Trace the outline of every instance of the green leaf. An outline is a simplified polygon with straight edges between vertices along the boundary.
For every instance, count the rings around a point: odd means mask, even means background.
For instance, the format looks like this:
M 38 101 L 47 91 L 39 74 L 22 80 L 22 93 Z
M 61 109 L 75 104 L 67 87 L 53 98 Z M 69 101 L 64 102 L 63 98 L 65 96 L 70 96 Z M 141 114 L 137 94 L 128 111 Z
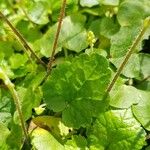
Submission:
M 26 55 L 16 54 L 14 54 L 10 57 L 9 62 L 10 60 L 10 65 L 12 69 L 18 69 L 20 67 L 24 66 L 28 59 Z
M 141 66 L 139 56 L 138 54 L 132 54 L 128 62 L 124 68 L 123 69 L 122 74 L 127 77 L 130 78 L 135 78 L 140 79 L 141 77 Z M 124 59 L 124 57 L 119 57 L 121 58 L 112 58 L 111 61 L 114 65 L 118 68 L 123 61 Z
M 142 78 L 147 78 L 150 74 L 150 62 L 149 64 L 150 58 L 150 54 L 148 54 L 140 53 L 139 56 L 140 62 L 140 66 L 141 74 Z
M 46 9 L 46 3 L 45 3 L 41 1 L 34 2 L 32 1 L 28 1 L 26 4 L 26 11 L 27 15 L 31 21 L 37 24 L 44 25 L 42 24 L 47 24 L 49 20 L 48 19 L 48 13 Z
M 45 73 L 42 69 L 44 68 L 37 68 L 33 66 L 35 70 L 31 71 L 30 73 L 26 75 L 25 79 L 21 82 L 20 83 L 19 85 L 24 87 L 27 88 L 33 88 L 31 89 L 36 90 L 42 81 L 44 76 L 45 76 Z
M 4 58 L 9 58 L 13 53 L 14 51 L 12 46 L 13 44 L 14 43 L 7 41 L 8 42 L 4 41 L 0 41 L 0 53 L 4 53 L 2 54 L 6 57 Z M 1 62 L 3 59 L 0 60 L 0 61 Z
M 114 149 L 115 150 L 141 150 L 141 149 L 145 144 L 145 138 L 146 134 L 143 128 L 141 128 L 141 126 L 132 115 L 131 109 L 125 110 L 127 109 L 123 110 L 114 110 L 103 113 L 105 114 L 100 114 L 98 118 L 91 129 L 90 130 L 88 134 L 89 138 L 89 140 L 90 150 L 103 150 L 105 149 L 110 150 Z
M 144 6 L 145 14 L 146 18 L 148 16 L 150 16 L 150 8 L 149 10 L 150 6 L 150 1 L 144 0 L 140 0 L 140 3 L 141 1 L 143 8 Z
M 127 52 L 129 48 L 132 44 L 136 37 L 140 31 L 140 27 L 142 26 L 139 25 L 135 25 L 131 27 L 121 27 L 119 32 L 118 32 L 113 36 L 111 38 L 111 46 L 110 51 L 112 59 L 113 58 L 123 57 Z
M 3 150 L 8 150 L 7 139 L 10 133 L 10 132 L 6 126 L 4 124 L 0 123 L 0 149 Z
M 84 137 L 79 135 L 80 136 L 75 135 L 71 137 L 72 138 L 68 140 L 65 144 L 65 150 L 80 150 L 78 149 L 83 150 L 88 150 L 87 146 L 87 142 L 85 138 Z
M 141 90 L 150 91 L 150 78 L 145 81 L 139 81 L 139 84 L 138 82 L 136 86 L 135 84 L 136 88 L 137 88 Z
M 32 119 L 32 120 L 37 126 L 41 127 L 45 127 L 45 126 L 49 128 L 50 129 L 52 134 L 57 138 L 61 138 L 63 136 L 67 136 L 65 135 L 69 134 L 69 130 L 70 130 L 72 129 L 67 127 L 62 123 L 62 119 L 57 117 L 51 116 L 39 116 Z
M 110 93 L 110 105 L 114 107 L 121 108 L 129 108 L 131 105 L 136 104 L 140 101 L 142 96 L 140 92 L 135 88 L 132 86 L 122 85 L 120 86 L 115 86 L 115 87 Z
M 27 88 L 19 87 L 19 90 L 18 91 L 21 102 L 21 105 L 23 113 L 24 119 L 27 120 L 31 117 L 32 113 L 32 109 L 35 107 L 39 106 L 41 101 L 42 95 L 40 89 L 36 88 L 38 89 L 34 89 L 30 87 Z
M 119 4 L 119 0 L 99 0 L 100 4 L 106 5 L 110 5 L 115 6 Z
M 31 27 L 31 23 L 29 21 L 21 20 L 17 23 L 16 27 L 19 31 L 24 37 L 25 39 L 31 43 L 37 40 L 38 38 L 39 40 L 42 36 L 42 35 L 38 28 L 37 29 L 35 25 L 35 27 Z
M 67 16 L 63 21 L 63 22 L 59 38 L 56 54 L 59 50 L 60 52 L 62 48 L 63 47 L 76 52 L 80 52 L 81 51 L 87 47 L 87 43 L 85 39 L 86 39 L 86 32 L 83 26 L 85 22 L 85 16 L 84 16 L 80 14 L 74 14 L 76 15 Z M 49 57 L 52 51 L 52 47 L 54 42 L 56 30 L 57 28 L 57 24 L 55 24 L 55 25 L 51 27 L 43 37 L 43 38 L 37 41 L 34 45 L 35 49 L 37 49 L 41 51 L 42 55 Z
M 92 7 L 99 4 L 99 0 L 80 0 L 80 5 L 83 7 Z
M 133 105 L 132 108 L 134 114 L 137 119 L 144 127 L 146 129 L 150 131 L 150 119 L 149 117 L 150 111 L 149 107 L 150 109 L 150 105 L 149 101 L 150 97 L 150 92 L 148 91 L 141 91 L 142 98 L 138 104 L 137 105 Z
M 92 116 L 96 116 L 100 112 L 104 111 L 109 103 L 105 100 L 103 100 L 104 92 L 109 82 L 110 76 L 110 71 L 108 67 L 108 62 L 104 57 L 97 54 L 91 55 L 82 55 L 76 58 L 71 62 L 66 62 L 58 66 L 52 71 L 52 75 L 44 85 L 43 87 L 44 101 L 46 102 L 48 109 L 52 109 L 56 112 L 62 111 L 62 120 L 67 126 L 72 127 L 79 128 L 80 126 L 84 126 L 90 123 Z
M 96 36 L 102 35 L 108 38 L 109 38 L 113 35 L 119 31 L 119 27 L 120 27 L 117 21 L 118 20 L 114 20 L 116 19 L 114 18 L 103 17 L 102 19 L 98 19 L 92 22 L 89 29 L 93 31 Z
M 131 57 L 128 62 L 124 68 L 122 72 L 123 75 L 129 78 L 143 79 L 149 76 L 150 74 L 150 65 L 149 61 L 150 59 L 150 55 L 148 54 L 141 53 L 139 54 L 132 54 Z M 112 58 L 111 61 L 114 65 L 118 68 L 122 62 L 124 58 L 125 57 L 122 57 L 118 58 Z
M 3 59 L 1 63 L 0 61 L 0 66 L 5 72 L 9 78 L 13 78 L 14 74 L 9 65 L 8 66 L 8 61 L 4 60 Z
M 88 44 L 87 41 L 87 34 L 86 30 L 83 30 L 82 32 L 78 34 L 67 42 L 66 43 L 64 46 L 66 46 L 64 47 L 70 50 L 74 51 L 78 53 L 82 50 L 86 48 Z
M 64 150 L 64 149 L 63 145 L 60 144 L 51 134 L 51 133 L 46 130 L 45 130 L 41 128 L 37 128 L 32 132 L 31 137 L 31 143 L 34 149 L 39 150 Z
M 9 92 L 3 89 L 0 89 L 0 123 L 2 123 L 7 126 L 8 126 L 8 125 L 10 122 L 12 118 L 11 112 L 12 110 L 11 111 L 12 107 L 11 109 L 12 105 L 12 101 L 13 101 L 9 93 L 7 93 Z
M 22 129 L 20 125 L 16 124 L 13 122 L 12 122 L 10 126 L 11 127 L 9 136 L 7 138 L 7 143 L 9 146 L 8 150 L 12 149 L 13 150 L 20 150 L 22 146 L 23 142 L 24 141 L 22 141 L 24 137 L 22 136 L 24 136 L 22 132 Z
M 100 31 L 101 35 L 102 35 L 109 38 L 110 37 L 116 33 L 119 29 L 120 26 L 119 25 L 116 19 L 115 21 L 115 18 L 111 18 L 105 17 L 103 18 L 102 19 L 100 25 Z
M 144 150 L 150 150 L 150 146 L 146 147 L 146 149 Z
M 121 4 L 119 8 L 119 10 L 117 16 L 119 22 L 121 26 L 132 26 L 132 25 L 141 23 L 144 18 L 144 14 L 145 14 L 143 6 L 143 3 L 141 1 L 137 0 L 135 1 L 137 2 L 128 0 L 126 1 L 125 1 L 122 3 Z

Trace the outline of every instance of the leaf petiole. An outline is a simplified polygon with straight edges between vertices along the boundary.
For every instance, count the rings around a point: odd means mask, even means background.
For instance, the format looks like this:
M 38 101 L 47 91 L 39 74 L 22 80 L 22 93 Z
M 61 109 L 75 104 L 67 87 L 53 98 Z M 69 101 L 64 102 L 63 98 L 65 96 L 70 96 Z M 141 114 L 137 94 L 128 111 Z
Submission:
M 126 54 L 126 55 L 123 61 L 117 71 L 108 87 L 107 86 L 106 93 L 109 93 L 113 87 L 115 83 L 120 75 L 123 69 L 127 63 L 134 50 L 142 38 L 148 28 L 150 24 L 150 18 L 149 16 L 146 20 L 145 18 L 144 24 L 142 29 L 136 38 L 133 42 L 133 43 Z
M 10 92 L 14 100 L 15 105 L 19 115 L 19 118 L 21 122 L 21 126 L 23 130 L 25 137 L 26 140 L 29 145 L 29 138 L 27 130 L 24 119 L 23 114 L 21 109 L 19 97 L 17 91 L 16 92 L 14 84 L 10 81 L 10 80 L 4 71 L 0 68 L 0 79 L 2 79 L 5 85 L 6 85 Z

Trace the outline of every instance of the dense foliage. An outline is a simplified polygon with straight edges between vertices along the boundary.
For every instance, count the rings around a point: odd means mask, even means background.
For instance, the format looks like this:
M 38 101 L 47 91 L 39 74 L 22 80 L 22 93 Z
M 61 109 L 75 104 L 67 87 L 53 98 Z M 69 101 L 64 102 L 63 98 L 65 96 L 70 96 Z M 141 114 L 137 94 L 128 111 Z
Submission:
M 32 149 L 35 150 L 119 150 L 150 150 L 150 139 L 149 135 L 150 129 L 150 39 L 150 26 L 147 30 L 143 30 L 150 24 L 148 20 L 150 15 L 150 0 L 67 0 L 66 11 L 62 24 L 51 72 L 47 79 L 46 77 L 47 71 L 43 65 L 39 62 L 33 54 L 10 27 L 4 17 L 0 14 L 0 150 L 7 150 Z M 60 0 L 0 0 L 0 10 L 12 24 L 21 34 L 34 52 L 45 64 L 48 64 L 52 51 L 57 29 L 60 10 L 62 1 Z M 132 55 L 111 90 L 107 92 L 107 88 L 110 84 L 115 74 L 126 56 L 126 54 L 135 43 Z M 29 135 L 29 141 L 24 140 Z M 22 115 L 22 122 L 20 122 L 20 115 Z M 28 133 L 24 132 L 26 127 Z M 143 34 L 140 37 L 141 29 Z M 19 105 L 15 99 L 19 100 Z M 139 36 L 140 40 L 136 41 Z M 23 125 L 25 120 L 25 128 Z

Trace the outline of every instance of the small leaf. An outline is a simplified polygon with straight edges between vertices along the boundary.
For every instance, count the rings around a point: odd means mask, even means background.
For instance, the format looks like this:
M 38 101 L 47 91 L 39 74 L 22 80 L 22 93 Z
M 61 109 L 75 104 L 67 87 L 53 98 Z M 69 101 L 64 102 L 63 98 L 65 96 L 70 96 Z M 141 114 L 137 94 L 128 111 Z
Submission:
M 4 58 L 9 58 L 13 53 L 14 52 L 13 47 L 13 42 L 5 41 L 0 41 L 0 53 L 3 53 L 3 55 L 6 57 Z M 0 63 L 2 60 L 1 58 Z M 2 54 L 1 54 L 1 55 L 2 55 Z
M 20 67 L 24 66 L 28 59 L 26 55 L 16 54 L 15 54 L 11 56 L 9 60 L 10 62 L 11 68 L 14 69 L 18 69 Z

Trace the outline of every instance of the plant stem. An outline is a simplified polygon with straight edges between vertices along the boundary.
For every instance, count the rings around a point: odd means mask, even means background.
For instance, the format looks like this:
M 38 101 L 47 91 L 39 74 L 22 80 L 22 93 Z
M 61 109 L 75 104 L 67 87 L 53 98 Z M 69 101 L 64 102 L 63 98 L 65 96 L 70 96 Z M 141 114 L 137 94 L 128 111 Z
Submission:
M 37 61 L 41 64 L 46 68 L 46 66 L 44 62 L 36 55 L 34 51 L 29 45 L 22 35 L 21 34 L 12 24 L 5 16 L 0 10 L 0 15 L 7 24 L 11 29 L 16 36 L 18 38 L 19 38 L 22 44 L 25 49 L 25 50 L 29 50 L 33 56 L 37 59 Z
M 146 23 L 142 29 L 139 34 L 136 38 L 131 46 L 128 51 L 123 61 L 119 67 L 111 82 L 107 88 L 106 91 L 108 93 L 110 92 L 114 85 L 121 73 L 123 69 L 127 63 L 132 53 L 142 38 L 143 36 L 150 24 L 150 19 L 149 17 Z
M 66 59 L 68 56 L 68 51 L 65 47 L 64 50 L 64 54 Z
M 0 79 L 2 79 L 5 85 L 6 85 L 10 92 L 14 100 L 15 105 L 19 115 L 19 118 L 21 122 L 21 126 L 23 130 L 25 137 L 26 140 L 29 145 L 29 138 L 27 130 L 24 119 L 20 104 L 20 102 L 18 94 L 14 87 L 14 85 L 10 80 L 4 71 L 0 68 Z
M 140 84 L 150 79 L 150 75 L 149 75 L 146 77 L 137 84 Z
M 66 1 L 68 0 L 63 0 L 60 12 L 58 23 L 58 25 L 55 37 L 54 41 L 53 46 L 51 57 L 50 56 L 49 62 L 47 66 L 47 74 L 45 78 L 46 79 L 49 75 L 51 71 L 52 65 L 54 58 L 55 52 L 57 47 L 58 41 L 59 36 L 61 29 L 63 18 L 65 14 Z

